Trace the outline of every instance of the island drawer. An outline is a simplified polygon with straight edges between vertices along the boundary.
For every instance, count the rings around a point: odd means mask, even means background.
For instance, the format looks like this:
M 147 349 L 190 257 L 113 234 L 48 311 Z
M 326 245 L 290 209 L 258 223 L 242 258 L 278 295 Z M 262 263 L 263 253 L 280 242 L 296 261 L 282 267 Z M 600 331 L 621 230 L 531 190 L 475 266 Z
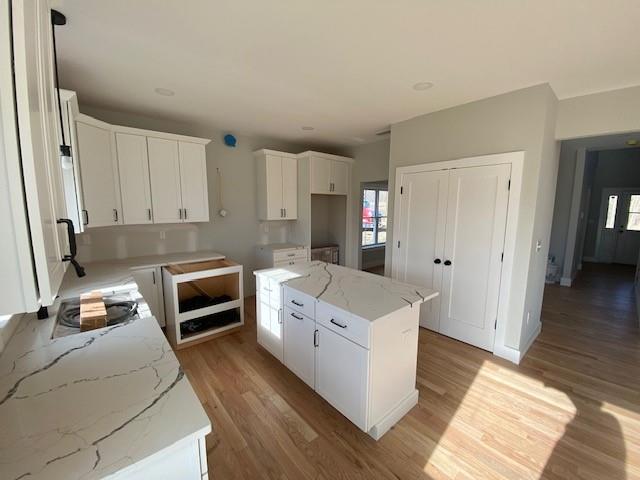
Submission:
M 367 349 L 370 348 L 370 333 L 371 322 L 353 316 L 347 312 L 332 306 L 322 301 L 317 303 L 316 312 L 316 322 L 361 346 Z
M 306 261 L 308 257 L 308 252 L 306 248 L 304 249 L 292 249 L 286 250 L 274 251 L 273 256 L 273 261 L 277 263 L 278 262 L 291 261 Z
M 316 299 L 309 295 L 302 293 L 287 286 L 283 287 L 284 293 L 284 304 L 297 311 L 311 318 L 315 318 L 315 307 Z

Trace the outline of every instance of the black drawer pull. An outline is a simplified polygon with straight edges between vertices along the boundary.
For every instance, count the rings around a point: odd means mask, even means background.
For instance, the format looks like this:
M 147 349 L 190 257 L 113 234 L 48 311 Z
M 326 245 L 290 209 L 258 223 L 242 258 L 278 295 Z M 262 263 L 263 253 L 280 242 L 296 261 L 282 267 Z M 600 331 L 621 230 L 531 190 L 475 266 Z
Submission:
M 291 303 L 297 306 L 302 308 L 303 306 L 304 308 L 304 304 L 298 302 L 294 300 L 291 300 Z
M 453 263 L 449 260 L 445 260 L 444 265 L 449 266 Z
M 333 324 L 341 328 L 347 328 L 347 325 L 343 324 L 340 323 L 336 321 L 333 318 L 329 321 Z
M 441 259 L 437 258 L 434 261 L 435 264 L 439 264 L 442 263 Z
M 297 319 L 298 320 L 303 320 L 303 317 L 301 316 L 296 315 L 295 313 L 291 313 L 291 316 Z

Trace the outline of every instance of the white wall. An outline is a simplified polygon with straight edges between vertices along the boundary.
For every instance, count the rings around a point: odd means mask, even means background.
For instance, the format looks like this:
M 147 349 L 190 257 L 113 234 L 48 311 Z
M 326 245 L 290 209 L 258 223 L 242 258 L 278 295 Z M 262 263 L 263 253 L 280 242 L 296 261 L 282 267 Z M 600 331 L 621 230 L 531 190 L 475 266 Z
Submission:
M 255 160 L 251 152 L 261 148 L 266 148 L 296 153 L 311 149 L 316 149 L 330 153 L 343 154 L 347 152 L 315 145 L 298 145 L 262 138 L 237 136 L 239 142 L 235 148 L 226 147 L 222 140 L 224 132 L 214 128 L 195 127 L 183 123 L 81 105 L 80 112 L 111 123 L 128 126 L 209 138 L 213 140 L 206 148 L 210 215 L 210 223 L 112 227 L 92 229 L 79 237 L 79 258 L 82 262 L 160 253 L 212 249 L 220 252 L 244 265 L 245 287 L 246 296 L 254 293 L 254 280 L 252 272 L 256 266 L 254 248 L 258 243 L 286 241 L 290 222 L 259 222 L 257 213 Z M 219 217 L 218 188 L 216 168 L 220 168 L 223 176 L 223 202 L 228 214 L 225 218 Z
M 389 170 L 390 212 L 393 212 L 396 167 L 449 160 L 486 154 L 524 150 L 525 154 L 524 177 L 516 240 L 516 251 L 509 313 L 510 323 L 506 326 L 505 345 L 517 350 L 530 330 L 522 328 L 527 309 L 531 311 L 530 326 L 538 321 L 546 263 L 557 167 L 557 152 L 555 139 L 556 99 L 549 85 L 540 85 L 411 119 L 392 126 Z M 389 225 L 388 244 L 392 244 L 393 219 L 391 214 Z M 391 261 L 391 249 L 387 249 L 386 270 L 390 273 Z M 538 238 L 543 244 L 540 252 L 535 252 L 535 242 Z
M 556 138 L 561 140 L 575 138 L 602 135 L 640 130 L 640 85 L 606 92 L 564 99 L 559 102 L 556 126 Z

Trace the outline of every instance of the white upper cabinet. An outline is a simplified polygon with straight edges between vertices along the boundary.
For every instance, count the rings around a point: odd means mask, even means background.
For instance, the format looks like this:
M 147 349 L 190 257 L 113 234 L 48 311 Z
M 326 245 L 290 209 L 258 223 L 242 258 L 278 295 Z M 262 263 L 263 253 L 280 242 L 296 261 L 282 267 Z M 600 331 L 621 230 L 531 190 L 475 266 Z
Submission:
M 146 136 L 117 133 L 115 134 L 122 203 L 122 218 L 124 224 L 139 224 L 152 223 L 152 214 L 151 193 Z
M 297 177 L 297 156 L 288 153 L 264 150 L 254 152 L 257 164 L 258 214 L 260 220 L 290 220 L 297 219 L 297 198 L 298 194 Z
M 77 146 L 80 170 L 83 212 L 83 222 L 86 227 L 94 227 L 127 224 L 205 222 L 209 220 L 209 212 L 205 146 L 209 140 L 199 138 L 111 125 L 79 113 L 75 119 L 74 139 Z
M 178 141 L 147 137 L 152 196 L 153 214 L 155 223 L 178 223 L 183 221 L 182 202 L 180 180 L 180 169 L 178 147 Z
M 115 139 L 110 125 L 81 114 L 76 123 L 76 127 L 82 183 L 83 201 L 85 213 L 85 223 L 87 227 L 93 227 L 110 226 L 122 224 L 120 193 L 120 186 L 115 148 Z
M 180 173 L 181 194 L 183 213 L 183 220 L 186 222 L 205 222 L 209 220 L 208 188 L 207 183 L 206 160 L 205 145 L 180 141 L 182 142 L 178 142 Z
M 310 160 L 310 193 L 317 194 L 348 195 L 349 193 L 350 174 L 352 159 L 345 157 L 314 152 L 305 152 L 299 156 L 309 156 Z

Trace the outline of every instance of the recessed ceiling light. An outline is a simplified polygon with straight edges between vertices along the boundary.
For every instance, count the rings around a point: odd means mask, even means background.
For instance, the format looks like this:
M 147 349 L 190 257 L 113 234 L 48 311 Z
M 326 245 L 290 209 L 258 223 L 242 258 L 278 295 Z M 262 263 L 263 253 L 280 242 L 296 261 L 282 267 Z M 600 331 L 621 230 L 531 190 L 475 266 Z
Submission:
M 639 142 L 635 139 L 630 139 L 626 141 L 626 144 L 629 146 L 637 146 Z
M 163 96 L 174 96 L 175 94 L 175 92 L 173 90 L 165 88 L 161 88 L 159 87 L 154 89 L 155 93 L 156 93 Z
M 314 127 L 312 126 L 302 126 L 301 129 L 305 131 L 313 131 L 314 129 Z
M 435 85 L 431 82 L 420 82 L 413 85 L 413 89 L 419 91 L 427 90 L 433 87 Z

